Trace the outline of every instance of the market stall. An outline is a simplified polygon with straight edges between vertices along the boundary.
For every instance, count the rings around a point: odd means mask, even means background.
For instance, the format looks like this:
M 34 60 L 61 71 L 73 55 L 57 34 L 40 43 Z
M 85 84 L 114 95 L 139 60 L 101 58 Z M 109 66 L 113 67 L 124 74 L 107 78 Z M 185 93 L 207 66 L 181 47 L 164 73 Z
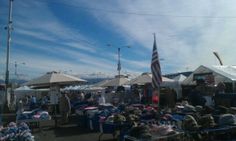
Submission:
M 44 75 L 37 78 L 31 80 L 23 85 L 35 87 L 34 88 L 34 89 L 41 88 L 49 88 L 49 93 L 50 101 L 48 105 L 46 106 L 50 106 L 47 108 L 49 108 L 54 120 L 56 121 L 55 124 L 57 127 L 57 113 L 58 109 L 56 108 L 58 104 L 58 100 L 61 95 L 60 94 L 60 89 L 73 84 L 79 84 L 84 83 L 87 81 L 73 76 L 72 76 L 58 72 L 52 71 L 54 72 L 49 72 Z

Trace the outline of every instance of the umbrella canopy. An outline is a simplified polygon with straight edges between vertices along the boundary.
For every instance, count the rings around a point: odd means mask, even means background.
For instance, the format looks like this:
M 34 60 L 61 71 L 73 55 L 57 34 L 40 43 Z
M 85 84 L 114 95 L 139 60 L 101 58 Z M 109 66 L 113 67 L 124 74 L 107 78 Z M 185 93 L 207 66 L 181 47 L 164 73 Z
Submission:
M 129 81 L 126 77 L 120 76 L 116 76 L 115 78 L 111 79 L 106 82 L 105 82 L 101 85 L 99 86 L 102 87 L 106 87 L 113 86 L 113 87 L 125 85 L 124 84 Z
M 151 83 L 152 81 L 152 74 L 150 73 L 144 73 L 140 75 L 133 79 L 128 82 L 125 83 L 128 85 L 134 85 L 132 84 L 145 85 L 147 83 Z
M 29 81 L 23 85 L 30 86 L 47 87 L 53 84 L 60 85 L 69 85 L 79 83 L 83 83 L 87 81 L 73 76 L 61 73 L 55 72 L 49 72 L 42 76 Z
M 150 73 L 144 73 L 139 76 L 133 79 L 128 82 L 126 82 L 126 84 L 133 85 L 133 84 L 144 85 L 148 83 L 152 83 L 152 74 Z M 162 85 L 166 85 L 166 84 L 174 82 L 175 81 L 166 77 L 163 77 L 162 75 Z

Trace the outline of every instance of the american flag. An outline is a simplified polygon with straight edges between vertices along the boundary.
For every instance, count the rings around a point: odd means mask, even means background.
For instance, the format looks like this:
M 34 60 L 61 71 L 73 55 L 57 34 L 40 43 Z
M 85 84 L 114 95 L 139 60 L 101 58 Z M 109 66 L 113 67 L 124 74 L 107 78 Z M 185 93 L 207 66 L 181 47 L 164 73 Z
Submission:
M 154 35 L 154 43 L 153 47 L 152 60 L 151 66 L 152 78 L 152 85 L 153 89 L 159 92 L 160 90 L 160 85 L 162 81 L 161 70 L 160 65 L 159 58 L 157 50 L 156 40 L 155 33 Z

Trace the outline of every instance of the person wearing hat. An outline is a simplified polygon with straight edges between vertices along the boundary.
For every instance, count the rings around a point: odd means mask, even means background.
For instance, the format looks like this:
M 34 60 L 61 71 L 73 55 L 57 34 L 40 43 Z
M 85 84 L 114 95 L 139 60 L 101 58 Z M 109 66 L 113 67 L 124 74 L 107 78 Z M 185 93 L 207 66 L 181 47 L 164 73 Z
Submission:
M 63 124 L 68 122 L 68 117 L 70 113 L 71 109 L 70 99 L 69 98 L 65 92 L 62 92 L 62 95 L 59 100 L 59 109 L 62 116 L 62 120 L 61 123 Z

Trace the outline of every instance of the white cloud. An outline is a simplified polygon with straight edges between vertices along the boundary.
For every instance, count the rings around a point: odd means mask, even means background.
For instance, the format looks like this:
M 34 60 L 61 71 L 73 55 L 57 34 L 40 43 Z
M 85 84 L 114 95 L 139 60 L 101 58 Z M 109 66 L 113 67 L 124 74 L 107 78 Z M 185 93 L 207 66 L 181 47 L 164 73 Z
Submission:
M 199 1 L 191 0 L 162 0 L 158 1 L 154 0 L 145 1 L 141 0 L 132 0 L 108 1 L 102 0 L 96 3 L 91 1 L 81 1 L 74 0 L 70 1 L 60 1 L 75 12 L 75 15 L 83 10 L 83 12 L 88 12 L 98 21 L 93 21 L 102 27 L 110 30 L 115 35 L 125 39 L 121 44 L 125 42 L 135 46 L 128 53 L 122 50 L 122 71 L 137 72 L 150 70 L 150 66 L 151 52 L 153 44 L 153 38 L 152 33 L 156 32 L 159 56 L 165 60 L 161 62 L 163 73 L 170 73 L 174 72 L 194 69 L 200 65 L 214 65 L 218 63 L 212 53 L 214 51 L 218 51 L 225 64 L 235 65 L 235 56 L 236 18 L 236 1 L 230 0 L 226 1 L 224 0 L 197 0 Z M 57 51 L 61 54 L 67 57 L 68 61 L 58 57 L 45 57 L 45 55 L 34 57 L 30 54 L 23 54 L 26 56 L 19 56 L 19 59 L 24 58 L 24 60 L 32 57 L 33 68 L 37 68 L 46 71 L 54 68 L 59 69 L 73 68 L 79 72 L 96 71 L 103 71 L 109 73 L 113 73 L 116 68 L 116 63 L 117 55 L 106 49 L 102 50 L 98 44 L 105 44 L 102 39 L 107 37 L 92 37 L 84 35 L 77 29 L 68 26 L 59 19 L 51 10 L 46 1 L 28 1 L 28 3 L 18 1 L 15 11 L 14 24 L 15 28 L 14 32 L 24 37 L 14 36 L 15 43 L 38 49 L 42 51 L 51 53 Z M 39 63 L 40 67 L 36 67 Z M 69 60 L 74 58 L 74 61 Z
M 223 61 L 230 65 L 235 64 L 234 61 L 235 47 L 233 46 L 235 43 L 236 29 L 235 25 L 236 15 L 235 1 L 221 1 L 204 0 L 196 1 L 192 0 L 186 1 L 187 0 L 170 1 L 144 1 L 140 0 L 136 1 L 126 1 L 122 0 L 117 3 L 115 8 L 113 7 L 112 11 L 121 11 L 120 14 L 90 11 L 94 16 L 102 22 L 109 22 L 119 34 L 127 38 L 128 41 L 131 38 L 145 47 L 151 50 L 153 41 L 151 33 L 156 32 L 157 36 L 159 55 L 166 60 L 162 65 L 163 69 L 168 72 L 174 72 L 188 68 L 190 69 L 194 69 L 199 65 L 214 65 L 215 61 L 212 51 L 216 50 L 222 55 Z M 111 9 L 112 4 L 102 3 L 96 4 L 97 8 L 107 9 Z M 96 6 L 92 3 L 88 2 L 87 4 L 90 8 Z M 172 70 L 165 70 L 171 66 Z M 167 37 L 170 35 L 175 35 L 175 37 Z M 149 13 L 151 15 L 145 15 L 145 13 Z M 132 13 L 130 14 L 123 14 L 125 13 Z M 139 15 L 140 13 L 144 15 Z
M 102 62 L 100 63 L 98 63 L 94 62 L 95 58 L 85 58 L 89 56 L 78 56 L 81 57 L 81 60 L 79 60 L 85 63 L 82 65 L 78 65 L 77 61 L 69 61 L 52 57 L 34 54 L 29 55 L 27 54 L 22 53 L 20 54 L 14 54 L 15 58 L 16 58 L 20 59 L 17 61 L 21 62 L 25 62 L 27 64 L 24 66 L 24 70 L 26 70 L 26 72 L 30 74 L 34 73 L 35 70 L 38 70 L 35 72 L 39 74 L 37 75 L 50 71 L 67 71 L 72 70 L 73 74 L 80 74 L 87 73 L 85 74 L 97 72 L 95 71 L 97 70 L 93 68 L 99 68 L 100 71 L 104 73 L 107 73 L 112 72 L 110 71 L 115 69 L 111 67 L 112 66 Z

